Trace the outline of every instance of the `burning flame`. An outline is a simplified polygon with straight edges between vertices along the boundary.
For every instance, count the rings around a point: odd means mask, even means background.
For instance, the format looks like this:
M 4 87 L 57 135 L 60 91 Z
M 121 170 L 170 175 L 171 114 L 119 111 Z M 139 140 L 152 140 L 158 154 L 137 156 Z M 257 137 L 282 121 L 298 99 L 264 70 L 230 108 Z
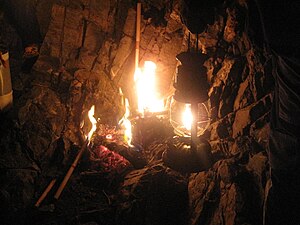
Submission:
M 185 128 L 186 129 L 190 131 L 191 129 L 192 124 L 193 120 L 193 118 L 191 110 L 191 106 L 190 104 L 186 104 L 185 106 L 185 110 L 182 115 L 182 122 Z
M 127 98 L 125 98 L 124 101 L 125 107 L 125 111 L 124 115 L 120 121 L 119 120 L 119 124 L 124 130 L 124 138 L 128 145 L 128 146 L 132 147 L 133 145 L 131 144 L 132 138 L 132 126 L 130 120 L 128 119 L 130 115 L 130 112 L 129 103 Z M 120 92 L 122 95 L 122 91 L 120 88 Z
M 93 105 L 89 111 L 88 114 L 89 119 L 92 124 L 92 127 L 87 136 L 88 141 L 90 142 L 91 140 L 91 138 L 93 134 L 96 129 L 97 120 L 94 118 L 95 106 Z
M 158 93 L 156 89 L 156 81 L 155 77 L 156 65 L 154 62 L 150 61 L 145 61 L 143 70 L 142 71 L 139 67 L 135 72 L 134 78 L 136 87 L 138 103 L 138 112 L 142 113 L 144 115 L 145 111 L 154 112 L 160 112 L 164 110 L 164 103 L 163 99 L 159 99 L 158 97 Z
M 151 112 L 160 112 L 164 110 L 164 103 L 163 99 L 158 99 L 158 93 L 156 89 L 156 83 L 155 76 L 156 64 L 151 61 L 145 61 L 143 69 L 139 68 L 135 71 L 134 78 L 137 95 L 138 110 L 139 114 L 140 112 L 143 116 L 146 111 Z M 127 142 L 128 146 L 133 147 L 132 143 L 132 127 L 131 123 L 129 119 L 130 113 L 129 103 L 127 98 L 123 98 L 123 102 L 125 106 L 125 113 L 121 120 L 119 121 L 119 125 L 123 128 L 125 141 Z M 121 88 L 120 90 L 120 94 L 123 95 Z

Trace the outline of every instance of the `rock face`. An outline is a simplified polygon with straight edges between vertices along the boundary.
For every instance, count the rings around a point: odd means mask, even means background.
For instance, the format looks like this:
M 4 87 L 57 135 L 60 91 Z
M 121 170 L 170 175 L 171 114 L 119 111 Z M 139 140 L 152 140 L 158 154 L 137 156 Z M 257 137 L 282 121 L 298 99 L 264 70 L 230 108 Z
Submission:
M 234 1 L 229 5 L 225 5 L 216 18 L 213 24 L 208 25 L 206 31 L 198 35 L 190 34 L 190 48 L 195 49 L 198 38 L 198 48 L 207 53 L 209 57 L 205 64 L 210 85 L 209 96 L 211 108 L 211 124 L 203 136 L 210 142 L 213 152 L 219 158 L 209 171 L 191 174 L 183 174 L 166 167 L 161 161 L 162 148 L 152 148 L 158 140 L 162 142 L 173 134 L 162 137 L 154 137 L 164 132 L 152 132 L 147 138 L 147 144 L 143 147 L 154 159 L 143 168 L 135 169 L 125 176 L 124 182 L 112 196 L 119 196 L 116 205 L 104 204 L 108 211 L 97 211 L 101 216 L 92 216 L 95 220 L 81 219 L 79 225 L 85 221 L 97 224 L 162 224 L 257 225 L 261 224 L 264 190 L 268 177 L 268 161 L 266 155 L 269 111 L 272 101 L 271 93 L 272 83 L 270 76 L 266 76 L 269 62 L 261 50 L 255 46 L 245 28 L 247 17 L 247 7 L 245 1 Z M 100 118 L 100 123 L 115 126 L 124 113 L 119 87 L 133 106 L 135 102 L 133 84 L 135 41 L 135 21 L 136 15 L 135 4 L 128 0 L 103 1 L 67 0 L 53 1 L 39 0 L 37 8 L 38 16 L 45 37 L 39 57 L 30 76 L 13 72 L 14 89 L 20 91 L 12 115 L 6 116 L 12 121 L 1 128 L 1 154 L 0 167 L 3 172 L 1 179 L 6 182 L 1 189 L 1 197 L 6 206 L 1 208 L 14 212 L 28 207 L 37 196 L 37 192 L 45 186 L 45 179 L 61 172 L 61 168 L 67 165 L 74 150 L 80 143 L 82 121 L 87 121 L 87 112 L 92 105 L 96 107 L 95 117 Z M 140 65 L 149 59 L 157 64 L 157 73 L 161 82 L 159 88 L 166 98 L 172 89 L 173 76 L 176 70 L 176 54 L 187 50 L 189 33 L 182 21 L 183 1 L 154 1 L 142 1 L 141 41 L 140 46 Z M 107 200 L 90 190 L 88 186 L 77 185 L 75 178 L 68 192 L 72 198 L 73 188 L 78 188 L 75 195 L 80 197 L 79 190 L 83 190 L 86 199 L 97 198 L 100 202 Z M 42 12 L 47 10 L 51 11 L 51 19 L 47 19 Z M 87 218 L 95 213 L 90 211 L 86 214 L 80 213 L 81 217 Z M 90 127 L 87 122 L 83 127 L 84 132 Z M 55 224 L 62 224 L 61 217 Z M 65 223 L 72 221 L 65 218 Z M 87 203 L 79 201 L 78 205 Z M 67 206 L 61 203 L 62 209 Z
M 119 215 L 116 224 L 145 224 L 149 225 L 176 224 L 180 225 L 186 224 L 187 218 L 188 202 L 187 187 L 187 180 L 180 174 L 163 166 L 155 165 L 156 166 L 133 171 L 126 176 L 121 191 L 122 194 L 120 198 L 121 203 L 118 208 L 118 213 Z
M 190 206 L 193 210 L 190 211 L 189 224 L 262 224 L 262 216 L 264 196 L 264 187 L 266 184 L 266 179 L 265 172 L 267 168 L 267 157 L 261 153 L 255 155 L 250 157 L 248 162 L 244 162 L 244 159 L 238 158 L 233 158 L 219 161 L 209 172 L 205 173 L 194 174 L 190 177 L 189 188 Z

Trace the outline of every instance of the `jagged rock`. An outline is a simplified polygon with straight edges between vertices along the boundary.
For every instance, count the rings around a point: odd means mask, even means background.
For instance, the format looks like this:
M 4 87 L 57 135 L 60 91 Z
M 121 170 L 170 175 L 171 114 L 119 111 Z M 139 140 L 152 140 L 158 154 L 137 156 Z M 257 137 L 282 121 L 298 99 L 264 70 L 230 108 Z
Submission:
M 6 173 L 6 177 L 8 182 L 3 183 L 3 185 L 7 186 L 6 190 L 10 195 L 10 200 L 11 206 L 17 210 L 21 207 L 25 207 L 32 203 L 32 200 L 34 196 L 35 190 L 34 184 L 38 174 L 37 171 L 28 169 L 17 169 L 15 170 L 11 169 L 13 170 L 8 170 Z
M 132 39 L 132 38 L 126 36 L 122 38 L 120 42 L 117 54 L 112 65 L 111 74 L 112 78 L 115 78 L 119 72 L 122 66 L 123 65 L 133 49 L 134 43 Z
M 267 113 L 259 119 L 253 124 L 251 125 L 250 130 L 250 134 L 263 149 L 268 149 L 269 137 L 270 132 L 269 119 L 269 113 Z
M 120 205 L 117 211 L 117 224 L 134 224 L 157 225 L 169 225 L 176 224 L 180 225 L 186 224 L 187 196 L 187 181 L 183 176 L 176 172 L 166 168 L 159 164 L 152 167 L 147 167 L 143 169 L 134 171 L 128 174 L 125 178 L 123 186 L 121 188 Z
M 51 18 L 51 17 L 48 16 L 51 15 L 51 12 L 53 4 L 57 1 L 55 0 L 47 0 L 49 1 L 43 0 L 37 0 L 36 10 L 37 17 L 40 27 L 40 31 L 42 36 L 44 37 L 46 34 L 47 33 Z
M 25 97 L 25 104 L 20 108 L 18 116 L 19 116 L 22 137 L 23 137 L 27 147 L 33 152 L 34 159 L 40 162 L 44 160 L 48 160 L 51 156 L 53 154 L 55 141 L 59 138 L 64 128 L 64 122 L 66 119 L 66 110 L 64 106 L 59 98 L 54 91 L 52 91 L 47 87 L 38 86 L 34 86 L 32 89 L 30 94 Z M 40 135 L 36 135 L 37 132 Z
M 257 156 L 250 161 L 248 165 L 249 170 L 247 170 L 245 166 L 237 164 L 237 161 L 231 159 L 220 161 L 214 165 L 213 169 L 206 173 L 204 172 L 192 175 L 189 182 L 190 216 L 190 224 L 208 224 L 212 225 L 219 224 L 262 224 L 262 208 L 264 192 L 264 185 L 263 176 L 265 169 L 266 158 Z M 257 165 L 253 163 L 257 161 Z M 249 213 L 244 213 L 246 211 Z
M 235 118 L 232 129 L 233 129 L 233 131 L 232 136 L 235 137 L 240 136 L 245 133 L 244 132 L 244 131 L 246 132 L 247 127 L 249 127 L 251 122 L 250 117 L 250 113 L 251 107 L 247 107 L 245 108 L 240 110 L 236 112 Z

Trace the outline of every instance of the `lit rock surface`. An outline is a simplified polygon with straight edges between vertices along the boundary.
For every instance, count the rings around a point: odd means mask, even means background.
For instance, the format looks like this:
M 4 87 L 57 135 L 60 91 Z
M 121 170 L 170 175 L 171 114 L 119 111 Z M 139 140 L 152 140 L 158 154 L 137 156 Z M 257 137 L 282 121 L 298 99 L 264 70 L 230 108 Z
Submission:
M 15 93 L 15 107 L 1 118 L 0 164 L 2 185 L 0 191 L 2 204 L 0 217 L 10 225 L 29 221 L 33 224 L 122 224 L 171 225 L 177 224 L 238 225 L 261 225 L 265 186 L 268 179 L 268 161 L 266 156 L 269 113 L 271 103 L 272 77 L 266 76 L 269 62 L 253 43 L 244 27 L 246 19 L 244 1 L 239 1 L 221 11 L 215 22 L 199 35 L 199 48 L 208 54 L 209 58 L 205 63 L 210 84 L 211 124 L 203 136 L 210 142 L 216 161 L 211 169 L 205 172 L 186 174 L 170 169 L 163 164 L 161 159 L 166 147 L 165 141 L 173 135 L 166 121 L 142 126 L 140 137 L 146 161 L 142 168 L 136 168 L 113 182 L 98 171 L 89 171 L 88 157 L 84 157 L 59 201 L 55 202 L 49 196 L 41 208 L 32 210 L 33 204 L 52 178 L 63 175 L 81 144 L 80 139 L 82 130 L 87 131 L 89 127 L 86 115 L 92 104 L 96 107 L 95 117 L 99 118 L 101 123 L 115 126 L 124 113 L 124 107 L 121 103 L 120 86 L 128 99 L 133 102 L 133 83 L 135 40 L 135 5 L 130 1 L 107 1 L 64 0 L 49 2 L 39 0 L 37 8 L 44 39 L 39 58 L 30 75 L 19 73 L 20 53 L 19 42 L 9 44 L 18 48 L 12 59 L 13 65 L 12 76 Z M 188 30 L 180 20 L 181 1 L 154 1 L 142 1 L 143 14 L 141 24 L 140 64 L 149 59 L 157 63 L 157 73 L 161 82 L 159 88 L 165 97 L 169 96 L 176 67 L 176 54 L 187 50 Z M 191 48 L 196 49 L 196 34 L 191 34 Z M 10 27 L 8 34 L 15 38 L 16 32 Z M 46 19 L 43 11 L 52 13 Z M 81 130 L 81 121 L 86 122 Z M 16 221 L 8 221 L 12 216 Z

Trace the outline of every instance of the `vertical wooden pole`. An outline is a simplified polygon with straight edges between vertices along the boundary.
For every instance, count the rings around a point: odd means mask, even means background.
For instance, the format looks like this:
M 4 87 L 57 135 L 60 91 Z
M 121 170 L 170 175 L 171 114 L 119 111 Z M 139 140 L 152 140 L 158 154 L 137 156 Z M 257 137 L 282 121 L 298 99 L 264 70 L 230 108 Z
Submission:
M 136 71 L 139 66 L 139 54 L 140 40 L 141 18 L 141 3 L 139 3 L 141 2 L 137 3 L 137 8 L 136 25 L 136 40 L 135 57 L 135 69 Z

